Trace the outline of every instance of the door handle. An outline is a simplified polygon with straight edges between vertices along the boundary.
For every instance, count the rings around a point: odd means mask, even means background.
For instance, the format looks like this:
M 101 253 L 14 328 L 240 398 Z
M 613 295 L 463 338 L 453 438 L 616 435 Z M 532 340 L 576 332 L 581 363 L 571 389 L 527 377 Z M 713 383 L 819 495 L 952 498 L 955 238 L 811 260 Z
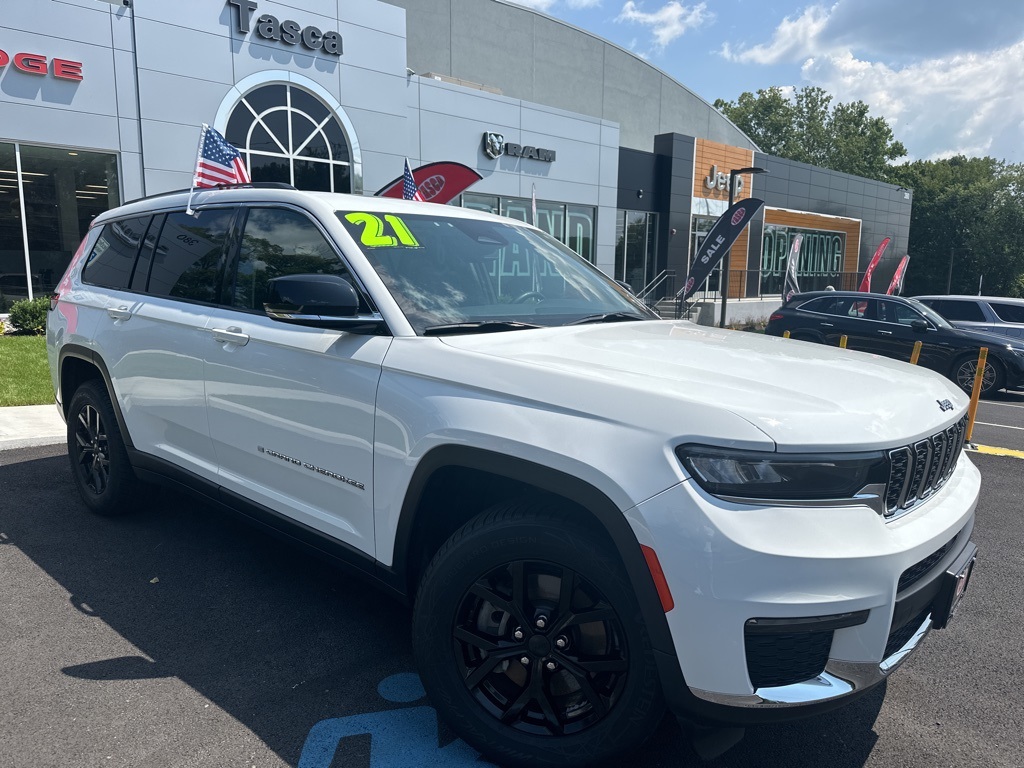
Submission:
M 132 316 L 131 311 L 126 307 L 122 306 L 117 308 L 107 308 L 107 315 L 116 321 L 128 321 Z
M 884 330 L 879 330 L 879 334 L 892 336 L 893 332 L 892 331 Z
M 820 324 L 821 327 L 826 327 L 830 328 L 835 326 L 831 323 L 822 322 Z
M 239 346 L 243 346 L 247 344 L 250 338 L 248 334 L 243 333 L 241 329 L 237 327 L 231 327 L 226 329 L 220 329 L 216 328 L 212 329 L 212 337 L 218 342 L 235 344 Z

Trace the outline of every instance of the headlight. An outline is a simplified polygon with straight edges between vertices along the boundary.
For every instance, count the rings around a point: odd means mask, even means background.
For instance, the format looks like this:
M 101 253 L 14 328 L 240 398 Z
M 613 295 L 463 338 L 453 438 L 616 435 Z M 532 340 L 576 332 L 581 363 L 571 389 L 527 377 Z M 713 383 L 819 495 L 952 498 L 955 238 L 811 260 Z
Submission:
M 883 488 L 888 480 L 888 460 L 883 452 L 844 453 L 840 454 L 784 454 L 769 452 L 739 451 L 700 445 L 683 445 L 676 449 L 676 454 L 697 483 L 710 494 L 725 498 L 791 501 L 837 499 L 852 499 L 869 485 L 880 484 Z

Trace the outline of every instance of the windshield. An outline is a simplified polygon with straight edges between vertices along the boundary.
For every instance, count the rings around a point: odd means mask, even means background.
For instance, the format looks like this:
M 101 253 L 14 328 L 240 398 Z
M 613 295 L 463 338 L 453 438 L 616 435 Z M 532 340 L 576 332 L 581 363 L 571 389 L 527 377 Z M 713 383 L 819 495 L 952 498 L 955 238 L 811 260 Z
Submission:
M 930 321 L 938 327 L 948 329 L 953 327 L 949 322 L 930 307 L 915 299 L 911 298 L 905 299 L 916 309 L 920 312 Z
M 645 305 L 608 277 L 553 238 L 541 232 L 508 222 L 446 216 L 440 205 L 438 214 L 386 214 L 338 210 L 337 216 L 382 279 L 418 335 L 449 331 L 466 332 L 563 325 L 583 320 L 610 321 L 657 318 Z

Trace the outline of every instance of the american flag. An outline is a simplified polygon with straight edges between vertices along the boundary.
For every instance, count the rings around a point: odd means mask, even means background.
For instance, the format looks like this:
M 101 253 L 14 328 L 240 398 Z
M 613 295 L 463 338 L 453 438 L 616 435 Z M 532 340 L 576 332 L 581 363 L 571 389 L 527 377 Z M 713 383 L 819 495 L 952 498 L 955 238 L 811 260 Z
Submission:
M 250 183 L 250 176 L 238 150 L 233 146 L 215 129 L 204 124 L 202 137 L 194 177 L 194 186 L 200 188 L 228 184 Z
M 423 202 L 423 198 L 419 191 L 412 172 L 408 159 L 407 157 L 405 161 L 403 179 L 403 199 Z

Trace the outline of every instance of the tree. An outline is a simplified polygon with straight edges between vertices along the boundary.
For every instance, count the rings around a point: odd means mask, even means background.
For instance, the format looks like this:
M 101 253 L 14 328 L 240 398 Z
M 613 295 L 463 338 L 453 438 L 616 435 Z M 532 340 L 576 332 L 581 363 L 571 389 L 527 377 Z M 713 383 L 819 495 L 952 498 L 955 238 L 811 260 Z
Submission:
M 892 168 L 892 181 L 914 190 L 909 247 L 913 266 L 907 273 L 906 295 L 949 292 L 975 294 L 982 279 L 982 292 L 993 295 L 1022 296 L 1024 290 L 1024 166 L 1004 164 L 990 157 L 974 158 L 956 157 L 934 161 L 919 161 Z
M 774 87 L 754 93 L 744 92 L 735 103 L 716 99 L 714 106 L 740 128 L 766 153 L 838 171 L 876 179 L 889 179 L 890 161 L 906 156 L 906 148 L 896 138 L 884 118 L 870 117 L 868 106 L 863 102 L 839 103 L 832 108 L 832 96 L 819 87 L 808 86 L 796 91 L 792 100 L 788 99 L 781 88 Z

